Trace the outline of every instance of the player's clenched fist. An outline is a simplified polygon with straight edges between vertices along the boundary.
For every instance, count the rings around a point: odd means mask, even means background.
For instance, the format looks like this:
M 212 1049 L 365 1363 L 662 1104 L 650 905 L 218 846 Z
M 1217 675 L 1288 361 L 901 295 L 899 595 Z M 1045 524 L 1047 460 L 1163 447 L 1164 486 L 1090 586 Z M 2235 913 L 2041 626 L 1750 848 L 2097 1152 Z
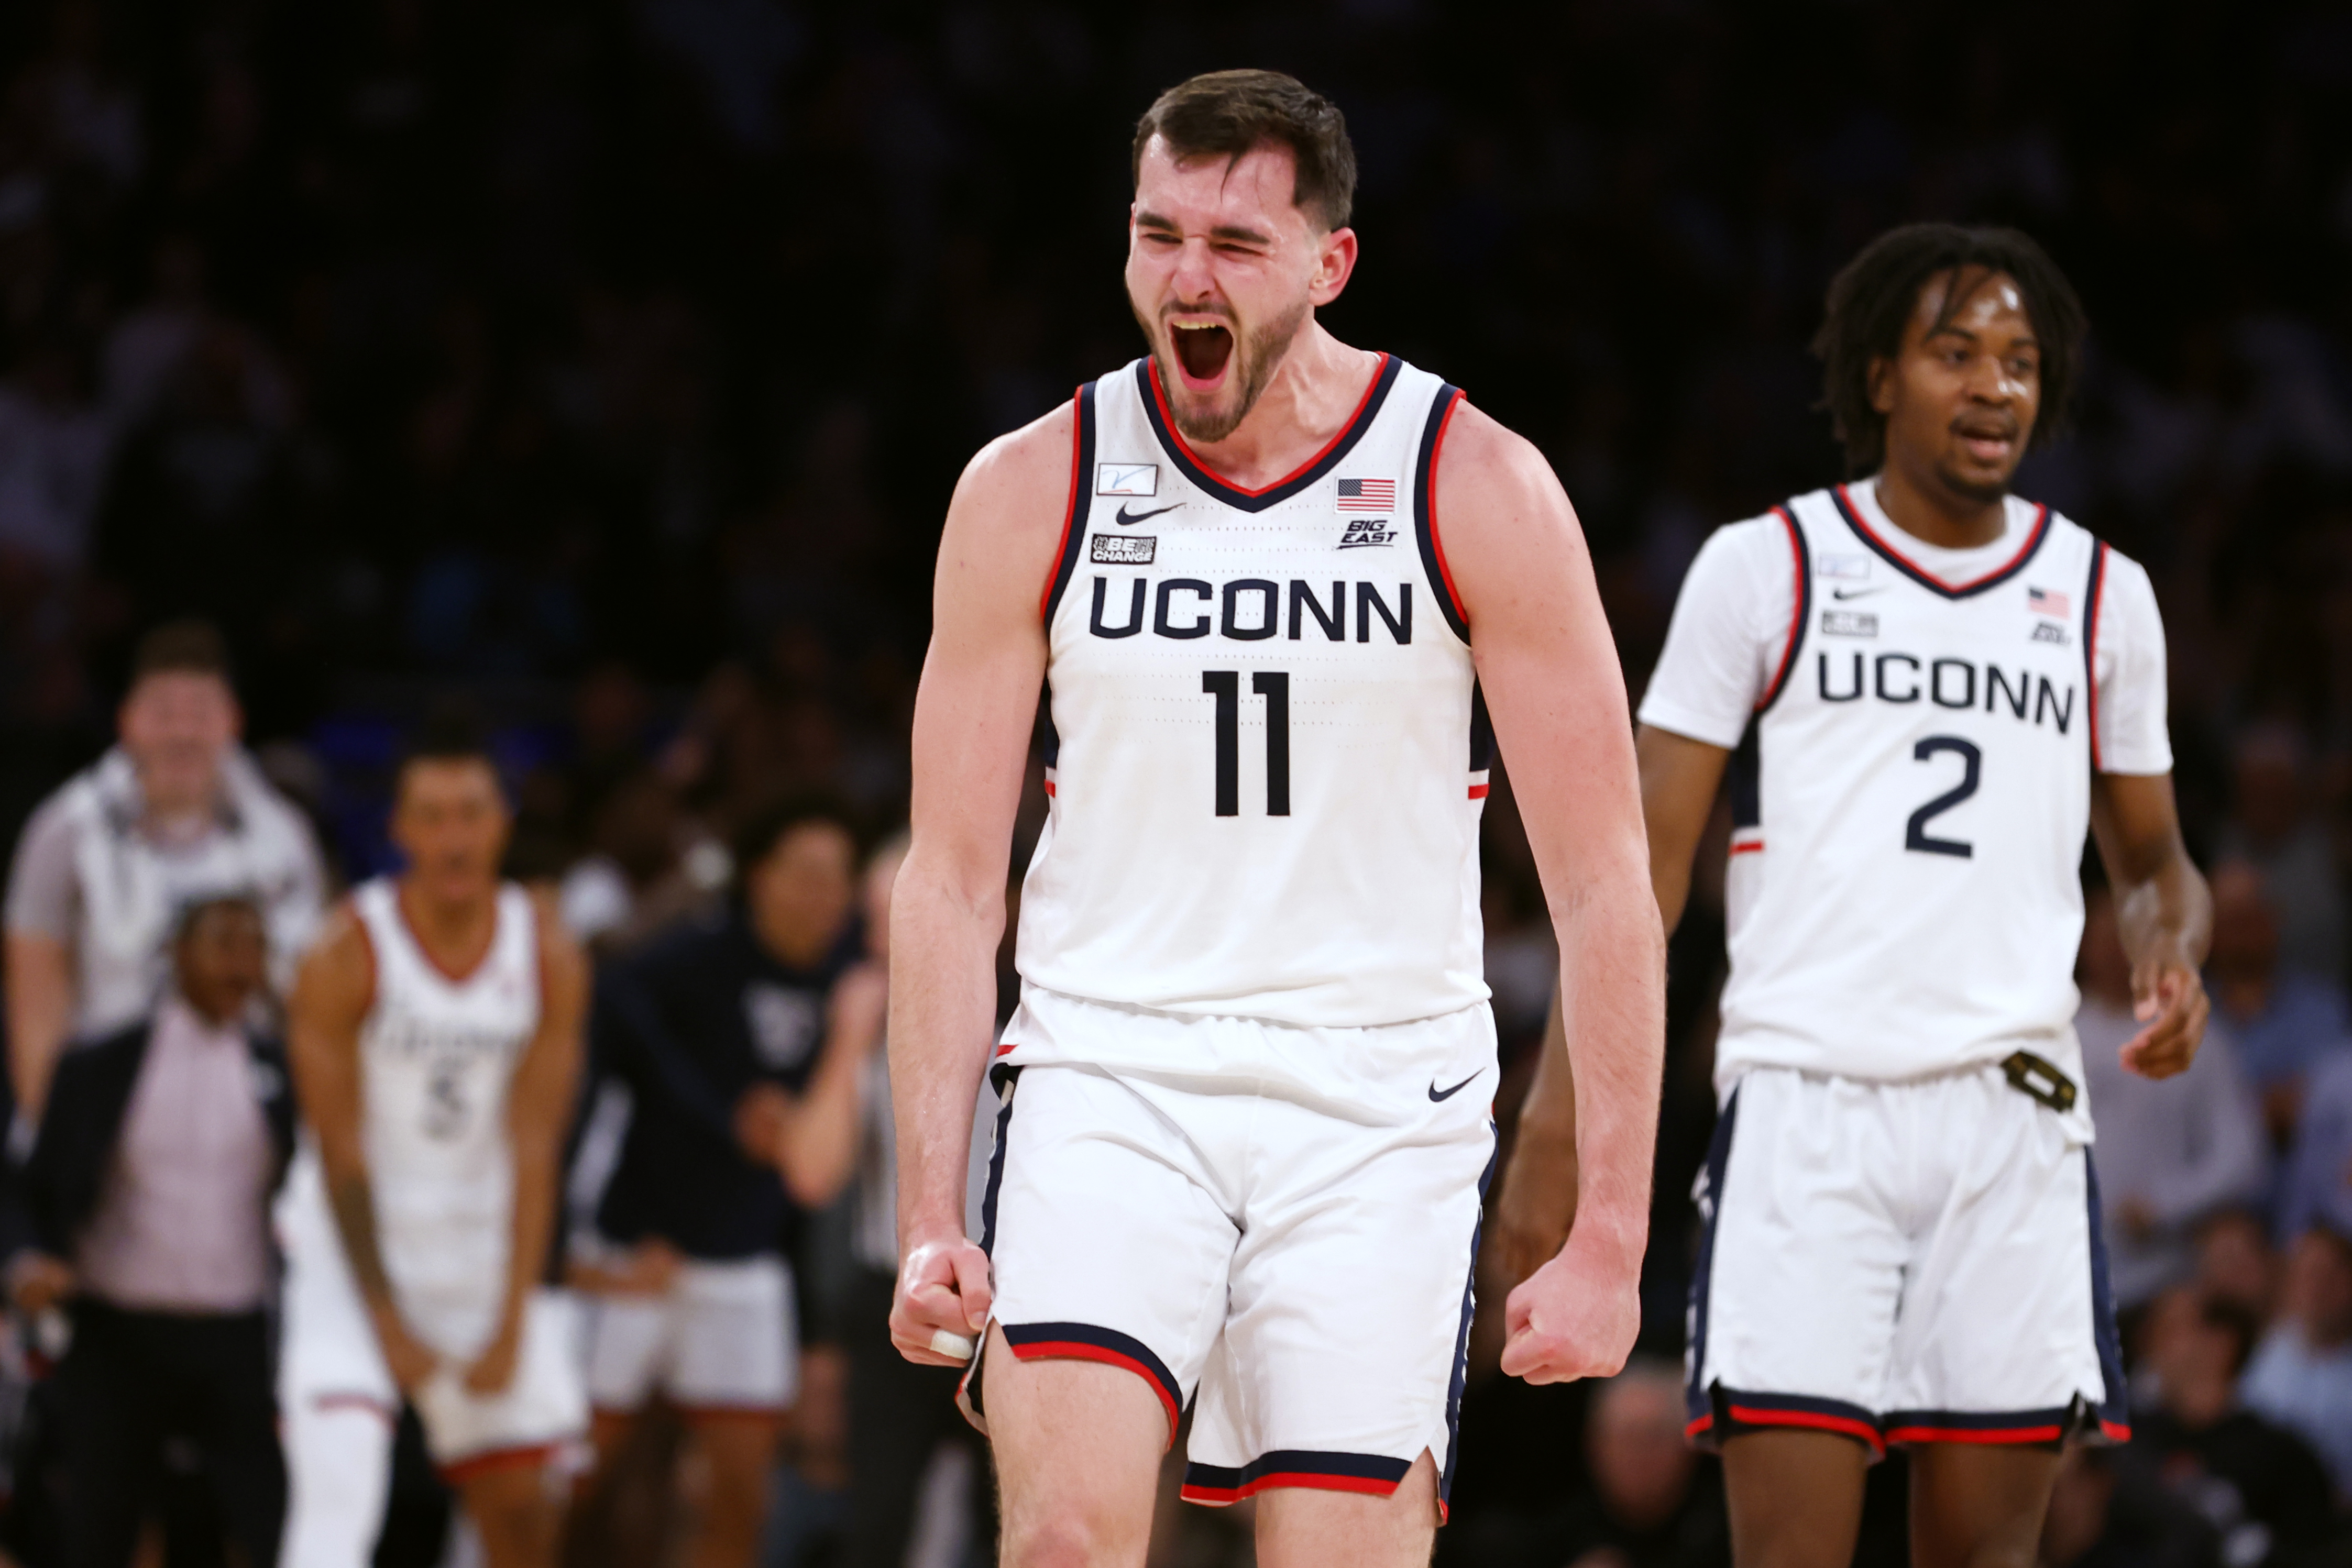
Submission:
M 1639 1332 L 1638 1261 L 1630 1268 L 1581 1256 L 1572 1244 L 1509 1293 L 1506 1305 L 1507 1342 L 1500 1359 L 1501 1371 L 1537 1385 L 1612 1375 L 1623 1367 Z
M 919 1243 L 908 1249 L 902 1263 L 889 1322 L 893 1343 L 908 1359 L 924 1364 L 961 1365 L 970 1361 L 987 1322 L 993 1295 L 990 1260 L 978 1245 L 959 1234 Z

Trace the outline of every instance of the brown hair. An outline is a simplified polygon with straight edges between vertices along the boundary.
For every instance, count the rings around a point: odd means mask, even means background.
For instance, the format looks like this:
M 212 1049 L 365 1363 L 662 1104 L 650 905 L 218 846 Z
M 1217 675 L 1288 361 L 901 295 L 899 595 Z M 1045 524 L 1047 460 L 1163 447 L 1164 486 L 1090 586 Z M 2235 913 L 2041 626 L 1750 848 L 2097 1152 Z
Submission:
M 131 664 L 130 681 L 134 685 L 149 675 L 173 673 L 210 674 L 227 682 L 231 673 L 226 645 L 219 631 L 210 622 L 194 618 L 163 623 L 149 631 L 136 644 Z
M 1260 146 L 1273 144 L 1290 148 L 1297 163 L 1292 202 L 1328 232 L 1346 225 L 1350 214 L 1357 175 L 1356 157 L 1338 106 L 1286 74 L 1241 68 L 1198 75 L 1163 92 L 1139 120 L 1131 153 L 1131 175 L 1138 177 L 1147 144 L 1157 134 L 1179 161 L 1223 156 L 1229 167 Z

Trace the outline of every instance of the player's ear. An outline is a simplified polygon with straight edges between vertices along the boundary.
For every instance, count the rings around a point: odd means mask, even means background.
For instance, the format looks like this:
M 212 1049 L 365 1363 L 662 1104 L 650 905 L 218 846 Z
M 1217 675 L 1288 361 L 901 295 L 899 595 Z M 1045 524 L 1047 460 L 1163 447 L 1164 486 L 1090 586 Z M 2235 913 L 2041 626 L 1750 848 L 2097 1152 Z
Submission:
M 1891 414 L 1895 404 L 1895 364 L 1891 358 L 1874 355 L 1868 362 L 1864 375 L 1870 405 L 1881 415 Z
M 1352 274 L 1358 254 L 1358 239 L 1352 228 L 1341 227 L 1321 236 L 1315 272 L 1310 281 L 1308 297 L 1311 304 L 1318 308 L 1328 304 L 1339 296 Z

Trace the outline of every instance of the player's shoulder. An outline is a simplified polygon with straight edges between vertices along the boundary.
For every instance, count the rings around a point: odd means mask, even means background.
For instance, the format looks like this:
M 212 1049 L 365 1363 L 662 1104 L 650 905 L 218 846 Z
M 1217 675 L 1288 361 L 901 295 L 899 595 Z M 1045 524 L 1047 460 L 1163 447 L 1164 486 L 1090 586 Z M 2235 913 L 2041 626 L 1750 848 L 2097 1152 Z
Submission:
M 1560 486 L 1549 465 L 1535 444 L 1480 408 L 1465 394 L 1457 394 L 1444 422 L 1442 439 L 1435 455 L 1440 486 L 1445 487 L 1472 486 L 1534 495 L 1560 493 Z
M 527 897 L 533 911 L 535 940 L 541 973 L 545 983 L 569 989 L 584 989 L 590 969 L 586 949 L 562 919 L 557 903 L 557 891 L 551 883 L 514 884 Z
M 359 909 L 356 888 L 335 901 L 299 966 L 289 1006 L 299 1010 L 309 1005 L 358 1004 L 363 1008 L 374 989 L 375 956 L 367 925 Z
M 987 442 L 968 463 L 956 490 L 958 504 L 1012 498 L 1033 500 L 1042 491 L 1061 498 L 1070 486 L 1079 418 L 1076 400 L 1067 400 L 1026 424 Z

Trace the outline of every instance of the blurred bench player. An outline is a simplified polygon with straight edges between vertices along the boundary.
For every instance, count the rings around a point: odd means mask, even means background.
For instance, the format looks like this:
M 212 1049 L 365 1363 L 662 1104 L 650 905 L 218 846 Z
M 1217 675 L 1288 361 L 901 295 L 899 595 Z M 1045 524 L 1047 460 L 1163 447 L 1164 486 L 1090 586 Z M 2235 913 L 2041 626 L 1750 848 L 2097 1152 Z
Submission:
M 895 891 L 890 1044 L 904 1249 L 893 1337 L 912 1358 L 953 1364 L 984 1339 L 965 1391 L 995 1450 L 1006 1564 L 1142 1563 L 1161 1456 L 1192 1406 L 1184 1497 L 1213 1504 L 1257 1496 L 1256 1560 L 1267 1567 L 1426 1563 L 1450 1477 L 1496 1065 L 1481 962 L 1477 846 L 1494 720 L 1557 922 L 1577 1052 L 1584 1196 L 1572 1239 L 1510 1299 L 1507 1369 L 1543 1379 L 1614 1372 L 1634 1340 L 1662 1037 L 1662 938 L 1647 892 L 1624 687 L 1574 514 L 1541 456 L 1427 371 L 1338 341 L 1316 321 L 1354 267 L 1353 158 L 1337 109 L 1286 76 L 1241 70 L 1193 78 L 1161 96 L 1138 127 L 1126 287 L 1150 352 L 974 458 L 952 499 L 938 560 L 934 630 L 915 717 L 912 845 Z M 992 1059 L 994 978 L 1011 834 L 1044 685 L 1050 813 L 1020 899 L 1021 1003 Z M 974 1092 L 991 1061 L 1003 1095 L 982 1239 L 967 1239 L 962 1208 Z
M 404 1396 L 416 1407 L 431 1454 L 479 1533 L 490 1568 L 551 1568 L 558 1542 L 562 1465 L 588 1423 L 568 1300 L 541 1289 L 556 1205 L 559 1157 L 578 1075 L 586 967 L 579 949 L 529 894 L 498 875 L 510 822 L 493 761 L 469 726 L 436 720 L 421 732 L 397 772 L 391 830 L 407 869 L 356 888 L 301 969 L 289 1005 L 289 1050 L 309 1132 L 278 1217 L 288 1260 L 280 1399 L 290 1486 L 283 1562 L 307 1568 L 358 1568 L 371 1560 L 383 1518 L 394 1422 Z

